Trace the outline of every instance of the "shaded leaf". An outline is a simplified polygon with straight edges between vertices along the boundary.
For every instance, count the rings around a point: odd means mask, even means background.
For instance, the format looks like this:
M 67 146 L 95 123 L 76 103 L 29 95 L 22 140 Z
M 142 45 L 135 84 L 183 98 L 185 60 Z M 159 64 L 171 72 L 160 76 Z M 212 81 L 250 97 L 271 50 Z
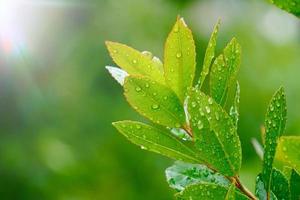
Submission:
M 201 89 L 202 84 L 204 83 L 205 79 L 209 72 L 212 61 L 215 56 L 215 50 L 217 38 L 219 28 L 220 24 L 220 19 L 214 27 L 214 29 L 212 33 L 207 47 L 206 50 L 203 63 L 203 67 L 201 72 L 198 84 Z
M 230 117 L 223 109 L 220 105 L 219 105 L 210 97 L 198 90 L 191 90 L 188 105 L 188 109 L 191 119 L 191 125 L 195 139 L 195 146 L 199 149 L 201 158 L 211 165 L 215 169 L 224 175 L 231 176 L 237 175 L 240 169 L 241 163 L 241 146 L 235 125 Z
M 113 59 L 116 64 L 127 72 L 128 74 L 133 75 L 140 75 L 148 77 L 158 82 L 163 83 L 165 82 L 163 74 L 160 70 L 162 64 L 157 61 L 157 58 L 153 59 L 153 57 L 148 55 L 150 54 L 148 53 L 142 53 L 126 45 L 114 42 L 108 41 L 106 41 L 106 45 L 108 50 L 109 50 L 110 55 Z
M 236 83 L 236 91 L 233 104 L 230 109 L 230 115 L 236 127 L 238 127 L 239 114 L 239 110 L 240 94 L 240 86 L 238 80 Z
M 127 100 L 133 108 L 135 108 L 139 113 L 148 118 L 155 123 L 170 127 L 174 127 L 178 128 L 184 126 L 185 122 L 185 114 L 182 106 L 179 99 L 173 91 L 169 88 L 163 85 L 149 79 L 145 77 L 136 77 L 130 76 L 126 78 L 124 86 L 124 94 Z
M 212 65 L 210 76 L 210 91 L 211 95 L 215 100 L 218 103 L 223 105 L 224 104 L 227 97 L 228 90 L 232 85 L 235 82 L 237 74 L 241 60 L 241 46 L 240 46 L 235 38 L 233 38 L 225 48 L 222 54 L 217 57 Z
M 167 39 L 165 44 L 164 59 L 164 68 L 165 76 L 167 84 L 171 87 L 178 96 L 183 103 L 186 93 L 188 88 L 192 86 L 193 81 L 195 73 L 196 60 L 195 46 L 191 30 L 188 28 L 183 19 L 178 17 L 178 18 L 174 26 Z
M 128 75 L 129 74 L 125 71 L 119 68 L 110 66 L 106 66 L 106 68 L 114 79 L 121 85 L 123 86 L 124 84 L 125 79 Z
M 270 181 L 273 162 L 278 141 L 279 138 L 282 134 L 284 130 L 286 121 L 286 103 L 285 94 L 283 88 L 280 88 L 274 95 L 272 98 L 268 108 L 267 111 L 265 122 L 266 131 L 265 140 L 264 151 L 262 176 L 265 184 L 265 188 L 269 191 Z
M 227 187 L 222 186 L 210 183 L 197 183 L 199 184 L 194 184 L 190 185 L 184 190 L 182 192 L 178 193 L 175 195 L 176 199 L 181 200 L 210 200 L 215 199 L 217 200 L 226 199 L 228 192 L 229 192 L 231 196 L 232 190 Z M 245 200 L 249 199 L 246 196 L 235 190 L 235 199 L 238 200 Z
M 270 0 L 270 2 L 274 4 L 281 9 L 282 9 L 288 12 L 293 14 L 298 17 L 300 17 L 300 0 Z
M 257 196 L 259 200 L 267 200 L 267 193 L 264 182 L 262 178 L 262 174 L 259 174 L 256 179 L 255 195 Z M 270 193 L 270 200 L 277 200 L 277 198 L 271 190 Z
M 227 186 L 231 185 L 230 184 L 229 180 L 221 174 L 214 172 L 206 166 L 205 165 L 197 164 L 193 164 L 181 162 L 176 161 L 171 167 L 167 168 L 165 172 L 166 173 L 167 183 L 168 181 L 170 187 L 175 189 L 179 191 L 181 191 L 187 186 L 191 184 L 200 183 L 214 183 L 218 185 Z
M 276 151 L 275 160 L 283 165 L 288 166 L 297 170 L 300 171 L 300 136 L 281 136 L 278 142 L 278 145 Z
M 290 195 L 289 184 L 288 180 L 284 175 L 283 173 L 278 170 L 273 168 L 272 172 L 271 183 L 271 187 L 270 189 L 277 198 L 279 200 L 290 199 Z
M 160 129 L 138 122 L 125 120 L 127 121 L 122 121 L 112 123 L 122 135 L 123 134 L 128 140 L 146 150 L 161 154 L 176 160 L 181 160 L 187 162 L 197 163 L 202 162 L 195 157 L 195 153 L 191 146 L 191 143 L 185 142 L 178 139 L 169 132 L 165 130 Z
M 291 173 L 290 182 L 291 199 L 292 200 L 299 200 L 300 198 L 300 176 L 298 172 L 297 174 L 297 171 L 293 169 Z

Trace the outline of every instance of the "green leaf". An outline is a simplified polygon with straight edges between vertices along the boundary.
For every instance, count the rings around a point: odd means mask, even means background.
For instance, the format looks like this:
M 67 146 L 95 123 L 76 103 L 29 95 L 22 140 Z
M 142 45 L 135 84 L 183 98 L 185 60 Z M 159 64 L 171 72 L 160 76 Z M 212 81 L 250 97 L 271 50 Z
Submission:
M 278 146 L 277 146 L 275 158 L 277 164 L 278 161 L 281 165 L 288 166 L 297 170 L 300 171 L 300 150 L 299 152 L 300 146 L 300 136 L 281 136 L 278 142 Z
M 106 68 L 114 79 L 121 85 L 123 86 L 124 84 L 125 79 L 128 75 L 129 74 L 125 71 L 119 68 L 110 66 L 106 66 Z
M 187 162 L 198 163 L 203 161 L 196 158 L 195 153 L 192 147 L 190 142 L 186 142 L 178 139 L 169 132 L 165 130 L 159 129 L 143 123 L 133 121 L 129 121 L 124 121 L 114 122 L 113 124 L 121 134 L 122 134 L 129 140 L 133 143 L 139 146 L 143 149 L 157 153 L 171 158 L 177 160 L 181 160 Z
M 290 195 L 289 184 L 288 180 L 283 174 L 283 173 L 278 170 L 273 168 L 272 173 L 271 181 L 271 185 L 270 189 L 279 200 L 290 199 Z
M 266 188 L 268 192 L 270 188 L 269 189 L 271 178 L 271 173 L 277 145 L 279 137 L 281 136 L 284 131 L 286 120 L 286 102 L 284 90 L 283 88 L 280 88 L 274 95 L 272 98 L 267 111 L 265 122 L 266 133 L 265 136 L 264 154 L 263 161 L 263 167 L 262 176 L 265 184 L 265 188 Z
M 133 75 L 140 75 L 148 77 L 154 80 L 163 84 L 165 81 L 163 74 L 160 70 L 162 63 L 158 62 L 156 57 L 153 58 L 148 52 L 144 53 L 142 53 L 130 47 L 123 44 L 118 43 L 109 41 L 106 41 L 106 45 L 111 57 L 112 57 L 115 63 L 120 67 L 125 70 L 128 74 Z
M 165 45 L 164 58 L 164 68 L 165 76 L 167 84 L 171 87 L 178 96 L 182 103 L 184 101 L 186 92 L 188 88 L 192 86 L 193 81 L 195 73 L 196 60 L 195 46 L 191 30 L 188 28 L 183 19 L 178 17 L 176 22 L 166 41 Z
M 262 174 L 259 174 L 256 179 L 255 195 L 257 196 L 259 200 L 267 200 L 267 192 L 265 188 L 265 185 L 262 178 Z M 277 200 L 277 198 L 271 190 L 270 195 L 270 200 Z
M 203 66 L 198 84 L 199 86 L 199 88 L 201 88 L 205 80 L 205 79 L 209 72 L 212 61 L 215 56 L 215 50 L 217 38 L 219 28 L 220 24 L 220 20 L 219 19 L 217 23 L 215 26 L 210 38 L 208 45 L 206 49 L 205 55 L 203 63 Z
M 233 104 L 230 109 L 230 115 L 236 127 L 238 127 L 239 114 L 239 110 L 240 94 L 240 86 L 238 80 L 236 83 L 236 91 Z
M 239 138 L 237 134 L 237 130 L 229 115 L 224 111 L 222 107 L 215 102 L 211 97 L 207 96 L 199 90 L 192 89 L 188 101 L 188 111 L 191 121 L 191 125 L 195 139 L 196 147 L 199 149 L 201 158 L 211 165 L 215 169 L 224 175 L 231 176 L 237 175 L 241 166 L 241 146 Z
M 211 199 L 219 200 L 228 198 L 228 192 L 230 197 L 232 197 L 232 188 L 229 189 L 229 188 L 222 186 L 210 183 L 197 183 L 199 184 L 194 184 L 190 185 L 184 190 L 182 192 L 178 193 L 175 195 L 176 199 L 181 200 L 213 200 Z M 245 200 L 249 199 L 247 197 L 236 190 L 235 191 L 235 199 L 238 200 Z
M 191 184 L 200 183 L 214 183 L 218 185 L 227 186 L 231 185 L 228 179 L 222 175 L 216 172 L 214 172 L 206 166 L 205 165 L 197 164 L 193 164 L 181 162 L 176 161 L 171 167 L 167 168 L 165 172 L 166 174 L 167 181 L 170 187 L 175 189 L 179 191 L 181 191 L 187 186 Z
M 300 198 L 300 176 L 298 172 L 297 174 L 297 171 L 293 169 L 291 173 L 290 182 L 291 199 L 292 200 L 299 200 Z
M 241 46 L 240 46 L 235 38 L 233 38 L 225 48 L 222 54 L 217 57 L 212 65 L 210 76 L 210 91 L 211 95 L 215 100 L 218 103 L 223 105 L 225 103 L 227 96 L 228 90 L 232 85 L 235 82 L 237 74 L 241 60 Z
M 148 118 L 152 121 L 158 124 L 170 127 L 174 127 L 178 128 L 184 126 L 185 122 L 185 115 L 182 104 L 174 92 L 169 88 L 161 84 L 151 80 L 145 77 L 136 77 L 130 76 L 126 78 L 124 86 L 124 94 L 127 100 L 133 108 L 134 108 L 142 115 Z
M 282 9 L 288 12 L 293 14 L 298 17 L 300 17 L 300 0 L 270 0 L 270 2 L 274 4 L 281 9 Z
M 235 186 L 233 183 L 229 188 L 226 195 L 225 200 L 235 200 Z

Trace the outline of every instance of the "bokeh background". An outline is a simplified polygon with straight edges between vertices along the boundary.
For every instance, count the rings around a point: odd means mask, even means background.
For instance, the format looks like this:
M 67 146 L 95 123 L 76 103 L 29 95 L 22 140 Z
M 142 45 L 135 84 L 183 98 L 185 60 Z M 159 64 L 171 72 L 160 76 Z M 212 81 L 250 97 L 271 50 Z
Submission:
M 143 150 L 131 144 L 111 126 L 111 122 L 123 119 L 140 119 L 123 98 L 122 89 L 110 76 L 104 67 L 108 65 L 114 65 L 105 48 L 104 41 L 109 40 L 121 42 L 142 50 L 149 50 L 162 59 L 164 41 L 178 14 L 182 15 L 193 31 L 197 48 L 197 66 L 201 68 L 205 49 L 212 29 L 219 17 L 222 21 L 218 42 L 218 52 L 235 35 L 243 47 L 242 64 L 239 76 L 241 87 L 241 108 L 239 133 L 242 141 L 244 158 L 241 175 L 243 182 L 253 190 L 255 177 L 262 166 L 253 149 L 250 141 L 252 137 L 260 138 L 260 128 L 263 122 L 268 101 L 275 90 L 282 84 L 286 89 L 288 105 L 288 113 L 287 134 L 300 134 L 300 116 L 299 112 L 300 92 L 300 20 L 262 0 L 97 0 L 0 0 L 0 199 L 33 200 L 82 200 L 97 199 L 118 200 L 123 199 L 164 200 L 171 199 L 174 192 L 168 188 L 164 175 L 164 169 L 172 164 L 171 160 Z

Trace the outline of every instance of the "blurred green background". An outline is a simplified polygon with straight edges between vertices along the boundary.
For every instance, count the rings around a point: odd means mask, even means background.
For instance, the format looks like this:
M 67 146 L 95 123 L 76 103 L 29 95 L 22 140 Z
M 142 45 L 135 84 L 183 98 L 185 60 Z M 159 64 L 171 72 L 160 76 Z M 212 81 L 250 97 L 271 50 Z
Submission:
M 110 200 L 129 199 L 159 200 L 172 199 L 173 190 L 169 189 L 164 177 L 164 169 L 172 164 L 171 160 L 143 150 L 131 144 L 111 126 L 111 122 L 123 119 L 140 119 L 123 98 L 122 89 L 110 76 L 105 69 L 105 65 L 114 65 L 105 48 L 104 41 L 109 40 L 121 42 L 142 50 L 149 50 L 162 59 L 164 41 L 178 14 L 182 15 L 193 31 L 197 48 L 197 62 L 200 69 L 211 30 L 219 17 L 222 21 L 218 42 L 218 51 L 235 35 L 243 47 L 242 64 L 239 78 L 241 85 L 241 108 L 239 133 L 242 141 L 244 158 L 241 175 L 243 182 L 253 190 L 255 177 L 262 166 L 250 143 L 252 137 L 260 138 L 260 130 L 268 102 L 275 90 L 282 84 L 286 89 L 288 104 L 288 121 L 286 134 L 300 134 L 300 116 L 299 112 L 300 92 L 300 20 L 262 0 L 100 0 L 75 1 L 67 0 L 0 0 L 0 195 L 0 199 L 19 200 L 52 199 L 65 200 L 106 199 Z

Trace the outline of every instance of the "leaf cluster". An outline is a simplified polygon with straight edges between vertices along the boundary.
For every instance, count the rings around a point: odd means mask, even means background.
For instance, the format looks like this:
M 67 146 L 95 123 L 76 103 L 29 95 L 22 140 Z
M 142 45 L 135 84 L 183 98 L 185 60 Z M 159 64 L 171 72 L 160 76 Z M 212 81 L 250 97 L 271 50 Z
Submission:
M 106 42 L 108 50 L 113 60 L 120 68 L 108 66 L 108 70 L 111 74 L 124 88 L 124 95 L 130 105 L 140 114 L 150 121 L 146 123 L 127 120 L 113 123 L 117 130 L 129 140 L 143 149 L 164 155 L 178 161 L 166 170 L 166 175 L 169 185 L 177 191 L 176 199 L 299 199 L 299 193 L 296 189 L 299 185 L 299 175 L 295 166 L 299 163 L 299 155 L 289 154 L 295 146 L 290 143 L 297 143 L 295 139 L 281 137 L 285 127 L 286 115 L 286 101 L 284 91 L 282 87 L 276 92 L 271 101 L 266 116 L 265 125 L 263 167 L 262 173 L 257 176 L 256 197 L 249 192 L 242 184 L 239 179 L 242 157 L 241 143 L 237 133 L 239 113 L 240 89 L 237 79 L 237 75 L 241 61 L 241 46 L 234 37 L 218 55 L 215 51 L 220 21 L 216 24 L 211 35 L 205 54 L 201 73 L 196 76 L 196 56 L 195 45 L 192 33 L 182 17 L 178 17 L 165 42 L 163 62 L 151 53 L 147 51 L 141 52 L 131 47 L 115 42 Z M 290 158 L 289 170 L 285 169 L 288 176 L 273 166 L 275 155 L 283 161 L 287 160 L 286 155 Z M 276 153 L 277 146 L 281 148 Z

